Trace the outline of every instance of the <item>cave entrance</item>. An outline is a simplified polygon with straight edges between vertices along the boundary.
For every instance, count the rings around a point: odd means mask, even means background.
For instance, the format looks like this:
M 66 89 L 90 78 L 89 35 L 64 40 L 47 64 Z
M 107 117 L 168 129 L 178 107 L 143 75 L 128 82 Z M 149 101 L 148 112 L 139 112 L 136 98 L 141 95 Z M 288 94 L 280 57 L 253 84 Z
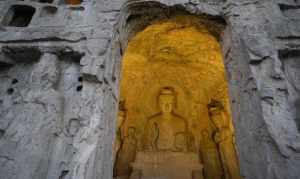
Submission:
M 222 51 L 217 38 L 212 34 L 219 29 L 213 29 L 206 24 L 200 22 L 198 18 L 191 16 L 177 16 L 166 20 L 161 20 L 150 25 L 133 37 L 129 42 L 122 61 L 120 99 L 115 142 L 114 147 L 114 178 L 119 179 L 134 179 L 155 178 L 178 179 L 236 179 L 240 178 L 235 141 L 234 129 L 232 122 L 228 92 L 228 88 L 222 56 Z

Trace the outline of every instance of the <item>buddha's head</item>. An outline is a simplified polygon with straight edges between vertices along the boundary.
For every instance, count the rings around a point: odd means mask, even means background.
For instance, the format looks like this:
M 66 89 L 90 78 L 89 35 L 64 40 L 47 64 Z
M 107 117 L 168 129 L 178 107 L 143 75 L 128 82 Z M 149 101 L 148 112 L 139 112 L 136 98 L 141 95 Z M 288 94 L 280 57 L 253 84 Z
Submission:
M 172 112 L 175 105 L 175 92 L 173 88 L 166 87 L 166 88 L 161 89 L 158 100 L 158 103 L 160 108 L 163 113 L 170 113 Z
M 212 99 L 212 101 L 207 105 L 210 116 L 212 116 L 219 115 L 221 112 L 222 110 L 223 112 L 224 108 L 223 104 L 219 101 Z
M 210 117 L 211 120 L 217 129 L 219 129 L 223 127 L 224 123 L 223 124 L 224 120 L 223 122 L 222 112 L 224 111 L 224 107 L 222 103 L 220 101 L 212 100 L 210 104 L 208 104 L 208 109 Z

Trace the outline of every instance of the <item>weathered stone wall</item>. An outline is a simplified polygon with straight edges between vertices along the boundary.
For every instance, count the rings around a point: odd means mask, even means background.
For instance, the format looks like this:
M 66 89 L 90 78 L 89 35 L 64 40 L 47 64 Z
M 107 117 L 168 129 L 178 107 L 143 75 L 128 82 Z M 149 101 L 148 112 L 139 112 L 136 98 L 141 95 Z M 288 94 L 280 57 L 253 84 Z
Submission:
M 227 22 L 221 40 L 230 88 L 233 115 L 242 176 L 248 179 L 297 179 L 300 175 L 299 97 L 300 98 L 300 4 L 297 0 L 229 0 L 225 1 L 183 0 L 140 1 L 110 0 L 85 0 L 80 5 L 68 6 L 61 0 L 55 0 L 50 4 L 36 1 L 0 0 L 0 19 L 2 24 L 0 28 L 0 82 L 0 179 L 112 179 L 112 158 L 111 154 L 118 97 L 119 76 L 122 55 L 129 39 L 156 19 L 167 18 L 178 13 L 190 13 L 196 15 L 207 15 L 209 19 L 221 23 Z M 22 19 L 20 24 L 19 16 L 10 24 L 12 12 L 24 14 L 25 20 L 30 21 L 27 27 L 13 27 L 10 25 L 23 25 L 27 23 Z M 21 8 L 10 9 L 11 5 L 30 6 L 35 9 L 32 19 L 29 11 Z

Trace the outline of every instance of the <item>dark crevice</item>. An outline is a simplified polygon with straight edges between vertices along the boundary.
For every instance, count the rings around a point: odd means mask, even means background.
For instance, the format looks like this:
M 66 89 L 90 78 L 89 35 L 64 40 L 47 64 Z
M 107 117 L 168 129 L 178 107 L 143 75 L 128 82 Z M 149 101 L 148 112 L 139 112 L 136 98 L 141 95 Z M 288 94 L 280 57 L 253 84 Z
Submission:
M 8 57 L 11 59 L 16 62 L 35 62 L 39 60 L 42 54 L 38 47 L 30 47 L 22 46 L 16 47 L 4 46 L 2 49 L 3 53 Z
M 261 64 L 264 59 L 260 59 L 262 60 L 250 60 L 249 63 L 251 65 L 256 66 Z
M 83 87 L 84 86 L 81 85 L 77 86 L 76 91 L 80 92 L 81 90 L 82 92 Z
M 17 79 L 13 79 L 12 82 L 12 84 L 17 84 L 18 82 L 18 80 Z
M 101 69 L 105 69 L 105 65 L 103 64 L 101 64 L 100 67 Z
M 83 53 L 79 53 L 81 52 L 73 51 L 72 49 L 68 49 L 66 50 L 60 51 L 58 55 L 60 59 L 68 60 L 73 61 L 77 63 L 81 63 L 80 62 L 82 58 L 85 54 Z
M 53 3 L 54 0 L 41 0 L 38 2 L 45 3 Z
M 42 38 L 27 40 L 8 40 L 6 41 L 0 40 L 0 43 L 27 43 L 42 42 L 46 42 L 50 41 L 57 42 L 63 42 L 76 43 L 87 39 L 88 38 L 84 37 L 77 39 L 74 40 L 62 38 L 60 37 L 48 37 L 46 38 Z
M 7 88 L 7 93 L 8 95 L 12 95 L 14 93 L 14 89 L 13 88 L 9 88 L 8 90 Z
M 300 36 L 277 36 L 276 38 L 280 40 L 300 40 Z
M 2 72 L 6 70 L 7 70 L 13 66 L 12 64 L 8 64 L 6 63 L 0 62 L 0 71 L 2 71 Z
M 115 82 L 117 78 L 114 76 L 112 76 L 112 82 Z
M 292 58 L 296 57 L 300 57 L 300 50 L 280 50 L 279 52 L 279 56 L 281 59 Z
M 61 176 L 60 174 L 59 179 L 65 179 L 69 172 L 69 170 L 64 170 L 61 172 Z
M 1 140 L 5 133 L 5 130 L 1 129 L 0 130 L 0 140 Z
M 284 11 L 292 9 L 300 9 L 300 5 L 291 5 L 283 4 L 279 4 L 279 7 L 281 11 Z
M 298 131 L 299 133 L 300 131 L 300 98 L 298 99 L 297 99 L 295 103 L 296 111 L 296 115 L 295 120 Z
M 72 6 L 68 8 L 71 10 L 78 11 L 83 11 L 86 9 L 82 6 Z

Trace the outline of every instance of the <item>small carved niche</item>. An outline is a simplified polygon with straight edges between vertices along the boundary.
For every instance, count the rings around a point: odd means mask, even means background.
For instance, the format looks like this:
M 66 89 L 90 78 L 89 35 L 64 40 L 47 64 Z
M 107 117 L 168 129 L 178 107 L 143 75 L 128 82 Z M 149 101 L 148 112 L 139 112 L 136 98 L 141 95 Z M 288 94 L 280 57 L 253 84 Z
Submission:
M 41 57 L 42 54 L 38 47 L 19 46 L 5 46 L 3 47 L 2 48 L 3 54 L 14 62 L 25 62 L 27 63 L 34 62 L 38 61 Z
M 30 23 L 35 12 L 36 11 L 34 7 L 29 6 L 25 5 L 12 5 L 6 14 L 2 22 L 2 24 L 6 26 L 21 27 L 27 27 Z
M 67 132 L 69 136 L 75 136 L 76 134 L 79 130 L 81 125 L 79 120 L 75 118 L 71 118 L 73 119 L 70 119 L 67 127 Z
M 3 129 L 0 129 L 0 139 L 4 136 L 5 132 Z
M 47 7 L 43 7 L 43 8 L 40 15 L 42 17 L 51 17 L 55 16 L 55 15 L 57 12 L 57 7 L 53 6 L 45 6 Z
M 39 0 L 39 2 L 44 3 L 53 3 L 54 0 Z
M 8 69 L 14 65 L 6 63 L 0 61 L 0 71 L 3 71 Z
M 64 0 L 64 3 L 70 5 L 80 5 L 82 2 L 82 0 Z

